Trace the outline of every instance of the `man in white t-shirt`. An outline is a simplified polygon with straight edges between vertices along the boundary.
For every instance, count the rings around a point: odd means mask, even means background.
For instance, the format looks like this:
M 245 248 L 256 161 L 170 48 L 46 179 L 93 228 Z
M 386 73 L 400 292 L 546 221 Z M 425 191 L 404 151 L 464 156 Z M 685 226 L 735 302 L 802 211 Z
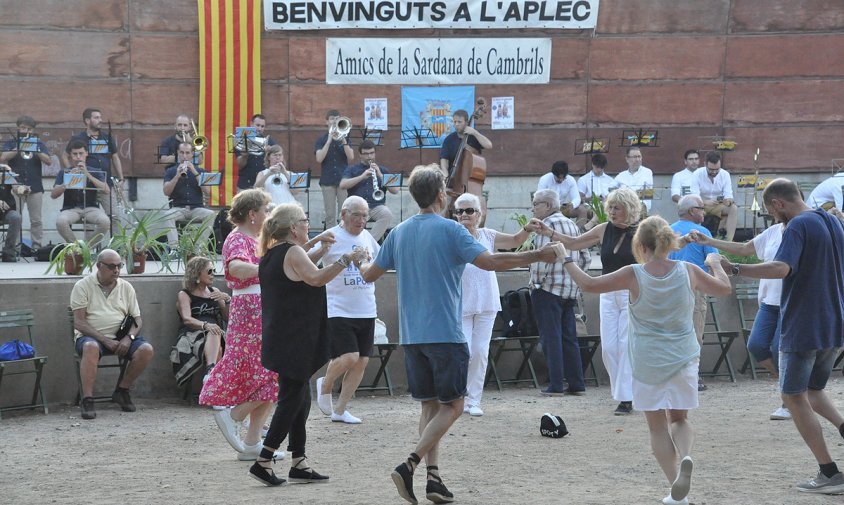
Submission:
M 619 186 L 628 188 L 636 191 L 643 203 L 644 208 L 649 212 L 651 208 L 653 193 L 653 175 L 652 170 L 642 164 L 643 159 L 641 149 L 637 146 L 631 146 L 627 148 L 626 157 L 628 168 L 617 175 L 615 179 Z
M 721 168 L 721 154 L 717 151 L 710 151 L 706 156 L 706 165 L 695 172 L 699 188 L 699 193 L 703 201 L 706 214 L 720 217 L 723 221 L 719 227 L 719 235 L 723 235 L 728 242 L 733 240 L 737 224 L 738 210 L 733 198 L 732 182 L 729 172 Z
M 605 155 L 601 153 L 595 153 L 591 159 L 592 170 L 579 178 L 577 182 L 578 190 L 580 195 L 582 214 L 591 220 L 583 224 L 579 217 L 576 223 L 587 231 L 598 224 L 597 216 L 588 217 L 591 210 L 588 207 L 594 193 L 602 204 L 609 193 L 609 192 L 616 188 L 617 184 L 612 176 L 605 173 L 605 169 L 607 164 L 607 159 Z M 581 212 L 577 214 L 580 216 Z
M 558 194 L 560 205 L 560 211 L 567 217 L 576 217 L 578 214 L 581 200 L 576 181 L 569 173 L 569 167 L 566 161 L 555 161 L 550 172 L 545 174 L 538 181 L 537 191 L 545 189 L 553 190 Z M 581 217 L 585 218 L 585 214 Z
M 318 406 L 325 415 L 330 415 L 333 422 L 360 424 L 362 420 L 349 413 L 345 408 L 361 381 L 373 347 L 376 312 L 375 283 L 366 283 L 361 277 L 358 267 L 352 263 L 345 270 L 326 285 L 328 320 L 328 331 L 331 341 L 331 357 L 325 377 L 317 378 Z M 343 203 L 341 213 L 341 224 L 330 229 L 336 241 L 322 258 L 323 264 L 331 264 L 343 255 L 365 247 L 373 257 L 379 253 L 379 245 L 365 227 L 369 217 L 369 206 L 366 200 L 358 196 L 349 196 Z M 342 390 L 336 403 L 331 400 L 334 382 L 342 376 Z
M 813 208 L 822 208 L 828 211 L 833 208 L 840 210 L 844 210 L 844 170 L 840 172 L 820 183 L 808 196 L 805 200 L 808 205 Z
M 673 175 L 671 185 L 671 195 L 672 199 L 676 204 L 684 196 L 692 194 L 693 195 L 699 194 L 699 189 L 695 172 L 699 167 L 700 156 L 698 151 L 694 149 L 689 149 L 684 154 L 684 169 Z

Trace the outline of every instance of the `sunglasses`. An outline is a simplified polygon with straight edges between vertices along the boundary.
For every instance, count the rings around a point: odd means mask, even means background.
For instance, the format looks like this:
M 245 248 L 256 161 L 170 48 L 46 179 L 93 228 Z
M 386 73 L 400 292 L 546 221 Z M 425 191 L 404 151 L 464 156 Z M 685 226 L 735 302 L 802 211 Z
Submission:
M 210 268 L 207 270 L 207 274 L 212 275 L 216 274 L 215 273 L 215 269 L 214 268 Z
M 117 270 L 121 269 L 124 265 L 124 263 L 120 263 L 114 264 L 104 262 L 100 262 L 101 265 L 111 270 Z
M 472 208 L 468 208 L 464 209 L 455 209 L 454 213 L 459 216 L 460 215 L 464 214 L 469 215 L 473 215 L 477 212 L 479 212 L 479 210 Z

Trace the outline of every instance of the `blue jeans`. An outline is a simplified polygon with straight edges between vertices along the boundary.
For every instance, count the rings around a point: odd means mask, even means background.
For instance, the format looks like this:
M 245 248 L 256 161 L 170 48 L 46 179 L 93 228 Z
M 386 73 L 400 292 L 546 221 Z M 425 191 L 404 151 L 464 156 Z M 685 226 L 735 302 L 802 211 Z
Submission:
M 776 306 L 760 303 L 748 340 L 747 346 L 748 350 L 753 356 L 757 362 L 771 358 L 776 368 L 778 365 L 778 358 L 780 335 L 781 320 L 780 315 L 780 308 Z
M 585 387 L 580 350 L 576 332 L 576 323 L 574 310 L 577 303 L 575 299 L 566 299 L 541 289 L 534 289 L 531 293 L 531 300 L 538 329 L 543 353 L 549 370 L 550 390 L 556 392 L 563 392 L 563 378 L 568 382 L 568 390 L 573 391 L 584 391 Z
M 782 393 L 788 395 L 799 395 L 808 389 L 815 390 L 823 390 L 826 385 L 835 360 L 840 351 L 840 347 L 831 349 L 789 352 L 781 352 L 779 361 L 780 373 L 779 385 Z
M 468 345 L 463 343 L 408 344 L 402 346 L 405 357 L 405 366 L 408 379 L 408 385 L 413 399 L 419 401 L 430 401 L 435 399 L 444 404 L 449 403 L 465 396 L 466 392 L 469 357 Z

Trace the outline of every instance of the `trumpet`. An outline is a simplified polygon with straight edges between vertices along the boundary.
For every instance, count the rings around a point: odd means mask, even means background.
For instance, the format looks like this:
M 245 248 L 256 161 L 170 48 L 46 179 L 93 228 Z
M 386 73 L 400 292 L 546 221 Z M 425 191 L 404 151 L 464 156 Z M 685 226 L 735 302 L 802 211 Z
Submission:
M 337 118 L 333 124 L 329 129 L 329 135 L 335 140 L 341 140 L 344 138 L 350 133 L 352 125 L 351 121 L 347 116 L 342 116 Z
M 209 147 L 209 142 L 207 137 L 199 135 L 192 119 L 191 124 L 193 131 L 193 137 L 192 144 L 194 152 L 202 152 Z
M 271 181 L 272 184 L 276 186 L 280 186 L 284 183 L 282 179 L 281 174 L 275 174 Z M 283 164 L 279 164 L 275 166 L 279 166 L 282 171 L 286 170 Z
M 384 191 L 380 188 L 378 183 L 377 176 L 375 170 L 374 163 L 370 163 L 370 166 L 373 170 L 372 174 L 373 190 L 372 195 L 372 199 L 378 201 L 384 199 L 385 195 Z

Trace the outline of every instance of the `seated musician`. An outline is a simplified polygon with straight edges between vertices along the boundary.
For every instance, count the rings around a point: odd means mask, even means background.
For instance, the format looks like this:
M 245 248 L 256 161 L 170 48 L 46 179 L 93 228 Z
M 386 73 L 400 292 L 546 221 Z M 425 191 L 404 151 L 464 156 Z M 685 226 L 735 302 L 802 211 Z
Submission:
M 721 168 L 721 154 L 716 151 L 710 151 L 706 156 L 706 165 L 695 171 L 700 195 L 702 199 L 706 215 L 712 215 L 722 219 L 718 232 L 728 242 L 732 241 L 737 227 L 738 210 L 733 198 L 732 184 L 730 173 Z
M 162 140 L 158 148 L 159 163 L 168 166 L 176 162 L 177 157 L 178 145 L 183 142 L 192 142 L 192 127 L 190 117 L 184 114 L 180 114 L 177 118 L 174 127 L 176 132 Z M 198 153 L 197 163 L 202 164 L 202 153 Z
M 170 166 L 165 170 L 163 192 L 170 200 L 171 207 L 168 213 L 166 222 L 168 243 L 172 248 L 178 245 L 178 233 L 175 222 L 182 221 L 190 222 L 204 227 L 200 236 L 200 243 L 205 243 L 213 230 L 212 225 L 204 222 L 215 215 L 214 211 L 205 207 L 205 200 L 211 196 L 209 186 L 200 186 L 201 173 L 205 173 L 204 169 L 195 166 L 192 161 L 193 157 L 193 146 L 188 143 L 180 143 L 177 150 L 178 163 Z
M 285 166 L 284 151 L 281 145 L 277 145 L 268 146 L 264 159 L 264 164 L 267 168 L 257 174 L 255 182 L 255 188 L 262 189 L 271 195 L 272 205 L 275 206 L 285 203 L 292 203 L 296 201 L 294 196 L 299 190 L 290 188 L 291 175 Z
M 448 135 L 443 142 L 440 152 L 440 166 L 447 177 L 459 153 L 463 140 L 468 136 L 466 145 L 474 149 L 479 154 L 485 149 L 491 149 L 493 146 L 492 142 L 486 137 L 469 125 L 469 115 L 465 110 L 459 109 L 453 115 L 453 123 L 456 131 Z
M 2 262 L 17 262 L 17 247 L 20 238 L 22 221 L 21 214 L 17 212 L 15 199 L 13 195 L 13 186 L 10 184 L 3 184 L 4 180 L 0 178 L 0 223 L 7 224 L 6 236 L 2 251 Z M 12 171 L 8 165 L 0 164 L 0 177 L 3 177 L 3 173 Z
M 346 167 L 338 189 L 347 191 L 349 196 L 358 196 L 366 200 L 369 206 L 369 220 L 376 221 L 370 233 L 375 240 L 379 241 L 392 223 L 393 214 L 385 204 L 387 190 L 394 195 L 399 191 L 397 187 L 383 188 L 383 175 L 390 172 L 384 167 L 379 166 L 375 161 L 376 153 L 376 146 L 370 140 L 363 140 L 358 147 L 361 160 L 359 163 Z M 375 179 L 384 194 L 380 199 L 376 199 L 374 194 L 376 189 L 374 185 Z
M 626 154 L 626 160 L 628 168 L 617 175 L 615 180 L 619 187 L 625 187 L 635 191 L 643 203 L 643 213 L 641 217 L 644 218 L 650 211 L 652 203 L 653 193 L 653 175 L 652 170 L 642 164 L 643 159 L 641 149 L 637 146 L 628 146 Z
M 82 140 L 74 139 L 67 145 L 71 162 L 69 167 L 58 172 L 54 185 L 51 191 L 51 198 L 56 199 L 63 195 L 63 203 L 61 211 L 56 221 L 56 228 L 62 239 L 69 243 L 77 239 L 71 227 L 72 224 L 80 222 L 95 225 L 96 239 L 93 245 L 99 244 L 109 233 L 110 221 L 108 216 L 98 203 L 98 194 L 109 195 L 110 191 L 106 181 L 106 172 L 87 166 L 86 161 L 88 157 L 88 143 Z M 84 190 L 68 189 L 64 183 L 64 176 L 65 172 L 85 175 L 86 185 Z
M 578 179 L 578 189 L 581 199 L 581 207 L 582 211 L 578 213 L 578 216 L 585 215 L 589 222 L 582 223 L 580 217 L 578 217 L 577 224 L 585 230 L 589 230 L 598 224 L 598 218 L 588 206 L 591 204 L 593 194 L 597 196 L 602 205 L 610 191 L 617 187 L 615 180 L 609 175 L 605 173 L 605 168 L 607 164 L 607 159 L 605 155 L 601 153 L 592 154 L 591 161 L 592 170 Z
M 820 183 L 808 196 L 805 200 L 808 205 L 813 208 L 821 208 L 828 211 L 834 215 L 841 216 L 841 211 L 844 210 L 844 169 Z
M 586 215 L 585 208 L 582 212 L 580 208 L 581 199 L 576 181 L 569 173 L 569 167 L 566 161 L 559 160 L 554 163 L 550 172 L 540 177 L 537 188 L 537 191 L 544 189 L 550 189 L 555 191 L 558 195 L 560 206 L 560 212 L 568 218 L 576 217 L 580 220 L 585 221 Z

